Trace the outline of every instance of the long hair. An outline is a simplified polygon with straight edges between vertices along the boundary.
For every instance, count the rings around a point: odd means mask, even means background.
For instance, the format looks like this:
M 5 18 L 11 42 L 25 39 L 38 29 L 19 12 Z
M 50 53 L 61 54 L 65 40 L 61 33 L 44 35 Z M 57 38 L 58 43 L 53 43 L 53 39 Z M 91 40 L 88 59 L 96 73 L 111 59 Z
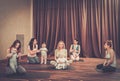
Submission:
M 18 54 L 21 50 L 21 42 L 19 40 L 15 40 L 11 46 L 10 47 L 10 51 L 11 53 L 11 49 L 16 47 L 17 43 L 19 43 L 19 47 L 17 48 L 17 52 Z
M 59 44 L 62 43 L 63 43 L 63 49 L 65 49 L 65 43 L 63 41 L 59 41 L 57 47 L 58 50 L 59 48 Z
M 36 41 L 36 38 L 31 38 L 30 43 L 29 41 L 30 50 L 33 50 L 33 43 L 35 39 Z

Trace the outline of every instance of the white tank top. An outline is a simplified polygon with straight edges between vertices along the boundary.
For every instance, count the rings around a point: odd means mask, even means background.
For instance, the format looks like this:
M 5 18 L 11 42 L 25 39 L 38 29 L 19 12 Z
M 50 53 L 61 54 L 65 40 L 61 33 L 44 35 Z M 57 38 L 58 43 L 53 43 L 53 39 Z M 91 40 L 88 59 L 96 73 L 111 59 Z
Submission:
M 114 56 L 113 63 L 109 66 L 116 67 L 116 55 L 114 53 Z M 111 53 L 106 52 L 106 54 L 105 58 L 109 60 L 107 61 L 109 61 L 111 57 L 110 54 Z

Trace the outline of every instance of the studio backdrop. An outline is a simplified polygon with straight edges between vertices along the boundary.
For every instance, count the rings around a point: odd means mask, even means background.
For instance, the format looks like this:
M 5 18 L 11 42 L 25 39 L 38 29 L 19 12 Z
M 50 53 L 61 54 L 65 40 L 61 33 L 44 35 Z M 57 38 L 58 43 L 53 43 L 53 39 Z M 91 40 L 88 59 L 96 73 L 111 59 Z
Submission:
M 119 27 L 120 19 L 119 14 L 120 16 L 120 5 L 119 0 L 33 0 L 33 11 L 34 37 L 36 37 L 38 41 L 40 47 L 42 42 L 46 42 L 48 50 L 49 50 L 49 54 L 53 54 L 57 44 L 60 40 L 63 40 L 65 43 L 67 49 L 69 50 L 70 46 L 71 45 L 74 38 L 78 39 L 81 46 L 81 56 L 88 57 L 100 57 L 98 58 L 104 57 L 104 50 L 103 46 L 105 41 L 108 40 L 112 40 L 113 42 L 113 47 L 116 52 L 118 58 L 118 56 L 120 56 L 119 52 L 120 48 L 119 44 L 120 36 L 119 38 L 120 31 L 119 33 L 120 28 Z

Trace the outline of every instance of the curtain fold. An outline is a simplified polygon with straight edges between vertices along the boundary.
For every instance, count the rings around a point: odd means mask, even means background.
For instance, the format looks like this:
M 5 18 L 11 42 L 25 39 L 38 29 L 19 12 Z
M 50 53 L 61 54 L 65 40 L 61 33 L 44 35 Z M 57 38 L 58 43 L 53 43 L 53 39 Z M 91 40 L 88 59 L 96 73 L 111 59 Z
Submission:
M 69 51 L 70 46 L 72 43 L 73 39 L 77 38 L 79 41 L 80 46 L 81 44 L 81 56 L 88 57 L 100 57 L 98 58 L 104 57 L 104 50 L 103 46 L 105 41 L 108 40 L 112 40 L 113 42 L 113 46 L 116 52 L 117 56 L 120 56 L 119 52 L 120 46 L 120 36 L 119 38 L 120 31 L 119 33 L 120 27 L 119 29 L 120 23 L 119 25 L 120 19 L 120 15 L 119 17 L 120 11 L 120 4 L 119 0 L 33 0 L 33 27 L 34 37 L 36 37 L 38 41 L 40 47 L 42 42 L 46 42 L 50 54 L 53 54 L 55 47 L 56 49 L 57 43 L 61 40 L 65 41 L 66 47 Z

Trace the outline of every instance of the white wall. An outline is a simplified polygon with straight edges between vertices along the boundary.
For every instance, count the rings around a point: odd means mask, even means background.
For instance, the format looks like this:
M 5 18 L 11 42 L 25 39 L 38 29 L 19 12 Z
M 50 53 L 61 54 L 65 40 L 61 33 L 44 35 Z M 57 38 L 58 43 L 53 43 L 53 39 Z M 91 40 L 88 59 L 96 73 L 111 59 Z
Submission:
M 32 36 L 32 0 L 0 0 L 0 60 L 5 58 L 6 54 L 6 51 L 10 46 L 16 38 L 16 34 L 24 34 L 24 53 L 27 53 L 27 46 L 29 41 Z

